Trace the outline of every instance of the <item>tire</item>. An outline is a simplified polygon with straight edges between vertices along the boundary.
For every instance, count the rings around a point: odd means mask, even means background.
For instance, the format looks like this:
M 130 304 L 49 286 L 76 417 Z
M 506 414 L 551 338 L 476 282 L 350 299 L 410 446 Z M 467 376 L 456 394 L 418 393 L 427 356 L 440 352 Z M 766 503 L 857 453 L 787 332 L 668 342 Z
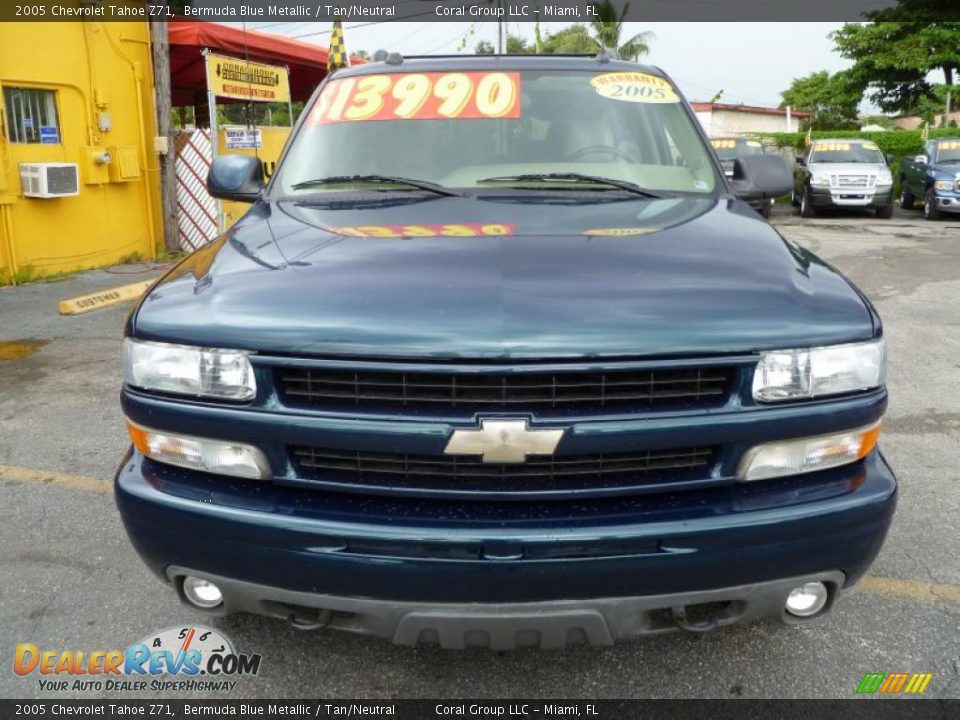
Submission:
M 900 198 L 899 203 L 901 208 L 906 209 L 913 209 L 916 198 L 903 181 L 902 180 Z
M 925 220 L 934 221 L 939 220 L 941 216 L 941 212 L 937 206 L 933 191 L 932 189 L 929 189 L 926 194 L 924 201 L 924 207 L 923 212 Z
M 817 213 L 816 209 L 814 208 L 810 199 L 810 195 L 809 188 L 806 188 L 801 199 L 800 210 L 801 217 L 808 218 L 812 218 L 816 217 Z
M 876 217 L 880 219 L 888 219 L 892 218 L 893 214 L 893 205 L 892 200 L 888 205 L 876 208 Z

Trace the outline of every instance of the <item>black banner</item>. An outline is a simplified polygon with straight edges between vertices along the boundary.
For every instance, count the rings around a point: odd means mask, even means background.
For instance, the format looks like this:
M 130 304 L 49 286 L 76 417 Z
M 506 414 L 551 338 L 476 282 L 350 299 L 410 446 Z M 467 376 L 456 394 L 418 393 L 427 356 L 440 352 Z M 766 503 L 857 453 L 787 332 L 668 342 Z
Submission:
M 137 19 L 160 21 L 179 19 L 220 22 L 330 22 L 336 17 L 345 22 L 400 22 L 404 21 L 477 22 L 589 22 L 598 18 L 591 0 L 170 0 L 163 2 L 123 0 L 15 0 L 0 4 L 0 21 L 86 21 L 105 22 Z M 884 10 L 909 14 L 911 20 L 924 21 L 960 19 L 960 7 L 951 2 L 933 3 L 923 0 L 802 0 L 629 0 L 623 20 L 640 22 L 677 21 L 749 22 L 754 21 L 854 21 L 867 19 L 871 13 Z M 614 4 L 622 7 L 626 0 L 615 0 Z
M 471 700 L 414 700 L 392 701 L 360 700 L 268 700 L 192 701 L 149 700 L 0 700 L 0 718 L 150 717 L 154 719 L 243 717 L 256 718 L 366 718 L 377 717 L 419 720 L 434 718 L 458 718 L 520 720 L 535 718 L 575 717 L 585 720 L 746 720 L 758 719 L 795 720 L 892 720 L 903 718 L 922 720 L 942 720 L 960 716 L 960 700 L 852 700 L 848 701 L 681 700 L 513 700 L 509 701 Z

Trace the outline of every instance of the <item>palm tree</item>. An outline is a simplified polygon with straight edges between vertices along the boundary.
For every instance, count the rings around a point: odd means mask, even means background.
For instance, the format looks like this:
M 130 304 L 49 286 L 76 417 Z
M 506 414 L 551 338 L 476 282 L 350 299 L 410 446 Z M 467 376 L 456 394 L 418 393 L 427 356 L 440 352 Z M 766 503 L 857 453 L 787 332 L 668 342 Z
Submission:
M 621 59 L 635 61 L 642 55 L 648 54 L 650 49 L 649 44 L 654 36 L 652 32 L 642 32 L 635 35 L 621 44 L 621 38 L 623 27 L 623 20 L 629 8 L 629 2 L 624 2 L 622 9 L 618 11 L 612 0 L 602 0 L 592 3 L 596 19 L 589 22 L 593 38 L 601 47 L 616 48 Z

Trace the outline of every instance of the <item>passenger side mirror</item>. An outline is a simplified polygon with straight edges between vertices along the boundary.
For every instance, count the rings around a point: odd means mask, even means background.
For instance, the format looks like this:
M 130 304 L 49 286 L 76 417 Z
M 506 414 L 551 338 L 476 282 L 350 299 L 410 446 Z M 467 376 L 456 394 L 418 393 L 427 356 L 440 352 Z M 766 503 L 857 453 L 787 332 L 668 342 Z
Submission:
M 887 165 L 891 165 L 894 161 L 894 159 L 895 159 L 893 155 L 889 153 L 888 153 L 884 155 L 885 160 Z
M 215 158 L 207 175 L 207 191 L 212 197 L 241 202 L 256 202 L 265 186 L 262 160 L 253 156 L 228 154 Z
M 918 164 L 929 164 L 929 159 L 925 154 L 921 154 L 914 157 L 914 162 Z
M 735 194 L 740 198 L 746 200 L 767 199 L 779 197 L 790 193 L 793 189 L 793 177 L 788 163 L 779 155 L 753 155 L 737 158 L 734 163 L 733 177 L 730 184 Z
M 795 159 L 796 160 L 796 164 L 800 166 L 804 166 L 806 163 L 805 156 L 801 155 L 797 155 Z

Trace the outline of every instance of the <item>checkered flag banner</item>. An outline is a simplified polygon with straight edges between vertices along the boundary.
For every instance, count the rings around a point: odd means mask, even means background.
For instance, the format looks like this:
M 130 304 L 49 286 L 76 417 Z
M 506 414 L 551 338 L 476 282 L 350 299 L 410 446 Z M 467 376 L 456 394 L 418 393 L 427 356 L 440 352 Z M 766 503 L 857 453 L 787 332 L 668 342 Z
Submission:
M 332 72 L 338 69 L 349 65 L 349 61 L 345 46 L 342 23 L 338 18 L 333 21 L 333 27 L 330 38 L 327 66 L 328 72 Z

